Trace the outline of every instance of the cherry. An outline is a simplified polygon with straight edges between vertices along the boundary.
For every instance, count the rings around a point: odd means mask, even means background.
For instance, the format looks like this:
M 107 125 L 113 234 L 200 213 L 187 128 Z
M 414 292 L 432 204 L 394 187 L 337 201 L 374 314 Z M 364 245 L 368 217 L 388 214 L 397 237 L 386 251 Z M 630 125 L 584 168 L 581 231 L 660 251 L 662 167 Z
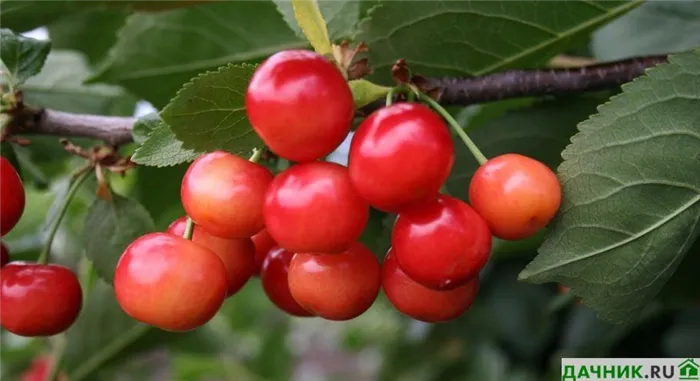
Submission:
M 342 74 L 331 61 L 316 53 L 304 50 L 287 50 L 275 54 L 259 65 L 251 79 L 245 97 L 245 106 L 250 123 L 269 148 L 278 155 L 291 161 L 302 162 L 313 161 L 325 156 L 339 146 L 349 132 L 354 114 L 353 96 Z
M 313 162 L 295 165 L 279 174 L 272 182 L 266 195 L 264 207 L 265 226 L 272 237 L 281 247 L 296 253 L 305 252 L 316 252 L 321 253 L 340 252 L 346 249 L 358 239 L 367 223 L 369 216 L 369 206 L 357 193 L 352 185 L 346 168 L 338 164 L 327 162 Z
M 235 239 L 227 239 L 218 237 L 210 234 L 201 227 L 196 226 L 193 232 L 192 241 L 193 242 L 210 250 L 219 257 L 226 270 L 228 282 L 228 287 L 227 296 L 231 296 L 241 289 L 251 277 L 255 269 L 255 247 L 251 238 Z M 182 217 L 172 222 L 166 232 L 181 237 L 183 236 L 186 228 L 186 217 Z
M 320 317 L 330 320 L 340 321 L 352 319 L 362 314 L 372 305 L 378 294 L 380 286 L 380 266 L 374 255 L 364 246 L 357 241 L 345 251 L 341 253 L 318 254 L 298 253 L 293 257 L 289 266 L 288 275 L 289 286 L 292 296 L 302 307 Z
M 0 267 L 2 267 L 9 262 L 10 258 L 9 255 L 9 251 L 4 243 L 0 243 Z
M 56 264 L 41 264 L 16 261 L 4 266 L 0 271 L 0 322 L 5 329 L 17 335 L 30 337 L 39 336 L 51 336 L 62 332 L 69 328 L 75 321 L 82 307 L 82 290 L 77 278 L 70 269 Z
M 399 266 L 394 253 L 391 249 L 386 257 L 382 266 L 382 287 L 388 299 L 395 308 L 404 314 L 417 320 L 433 323 L 449 321 L 459 316 L 469 308 L 476 297 L 479 285 L 477 277 L 461 286 L 451 290 L 439 291 L 428 288 L 409 278 Z
M 360 124 L 354 135 L 349 152 L 349 173 L 354 185 L 361 196 L 377 209 L 389 212 L 397 213 L 409 206 L 426 200 L 435 196 L 448 177 L 454 161 L 454 151 L 450 133 L 440 117 L 424 105 L 413 103 L 398 103 L 374 112 Z M 398 170 L 404 167 L 408 170 Z
M 181 189 L 181 197 L 183 206 L 188 215 L 199 225 L 212 234 L 224 238 L 249 238 L 264 228 L 262 209 L 265 192 L 273 177 L 270 171 L 262 166 L 226 152 L 217 151 L 201 156 L 192 163 L 184 176 Z
M 266 254 L 261 270 L 261 279 L 264 290 L 269 299 L 279 308 L 293 316 L 304 317 L 313 316 L 313 314 L 303 308 L 295 301 L 290 292 L 288 280 L 288 275 L 289 265 L 294 255 L 293 253 L 278 247 L 274 247 Z
M 265 228 L 258 233 L 251 238 L 255 246 L 255 273 L 253 274 L 259 275 L 261 270 L 262 264 L 266 256 L 270 250 L 278 245 L 272 238 Z
M 183 238 L 166 233 L 151 233 L 140 237 L 131 243 L 122 255 L 117 265 L 114 280 L 114 287 L 117 300 L 124 311 L 134 319 L 169 331 L 185 331 L 193 329 L 209 321 L 217 312 L 225 300 L 228 287 L 226 270 L 220 259 L 210 250 Z
M 486 264 L 491 250 L 491 234 L 485 221 L 467 204 L 455 198 L 439 194 L 435 199 L 400 213 L 395 223 L 392 235 L 392 243 L 398 263 L 407 275 L 424 286 L 437 290 L 453 289 L 465 284 L 477 276 L 482 267 Z
M 0 157 L 0 235 L 4 236 L 17 224 L 24 210 L 25 204 L 25 194 L 23 185 L 20 176 L 10 162 L 4 157 Z
M 469 189 L 469 197 L 471 205 L 487 222 L 494 236 L 508 240 L 514 240 L 530 237 L 549 223 L 556 213 L 560 206 L 562 194 L 561 187 L 555 173 L 541 162 L 519 154 L 505 154 L 490 159 L 475 172 L 472 178 Z
M 52 369 L 52 358 L 48 355 L 39 355 L 32 360 L 30 367 L 23 372 L 20 376 L 20 381 L 46 381 L 49 376 Z M 60 371 L 52 381 L 67 381 L 68 377 L 64 372 Z

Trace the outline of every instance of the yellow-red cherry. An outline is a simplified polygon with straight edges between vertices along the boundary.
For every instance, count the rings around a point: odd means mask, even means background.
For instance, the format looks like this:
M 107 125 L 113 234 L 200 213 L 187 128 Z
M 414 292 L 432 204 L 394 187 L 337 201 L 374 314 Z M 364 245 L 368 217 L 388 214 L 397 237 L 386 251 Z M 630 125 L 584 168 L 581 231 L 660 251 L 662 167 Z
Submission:
M 472 206 L 487 222 L 494 236 L 508 240 L 515 240 L 530 237 L 546 226 L 555 215 L 560 206 L 562 195 L 561 186 L 555 173 L 544 164 L 532 158 L 518 154 L 504 154 L 491 159 L 478 168 L 472 178 L 469 189 L 469 199 Z
M 306 252 L 317 253 L 340 252 L 351 246 L 360 236 L 369 219 L 369 205 L 359 195 L 352 184 L 346 167 L 331 162 L 314 162 L 295 165 L 277 175 L 271 184 L 266 195 L 264 207 L 265 226 L 268 232 L 279 246 L 295 253 Z
M 349 173 L 355 187 L 361 196 L 377 209 L 389 212 L 397 213 L 409 206 L 426 200 L 438 194 L 440 188 L 445 182 L 451 170 L 454 160 L 454 152 L 453 143 L 448 129 L 440 117 L 426 106 L 415 103 L 398 103 L 388 107 L 382 108 L 371 114 L 360 124 L 353 137 L 349 152 Z
M 17 261 L 6 264 L 0 271 L 0 324 L 9 331 L 15 334 L 28 337 L 41 336 L 51 336 L 62 332 L 69 328 L 75 321 L 82 307 L 82 291 L 78 280 L 74 273 L 66 267 L 54 264 L 42 264 Z
M 344 252 L 323 254 L 299 253 L 294 255 L 289 266 L 288 278 L 290 291 L 293 297 L 302 307 L 320 317 L 330 320 L 340 321 L 352 319 L 364 313 L 375 301 L 380 288 L 381 276 L 380 266 L 376 258 L 369 249 L 358 242 L 354 244 Z
M 340 145 L 349 132 L 354 114 L 354 107 L 352 94 L 346 80 L 336 66 L 328 59 L 314 52 L 305 50 L 286 50 L 273 55 L 258 66 L 250 81 L 245 98 L 246 111 L 251 125 L 269 148 L 279 156 L 295 162 L 308 162 L 324 157 Z
M 262 209 L 265 193 L 273 177 L 267 168 L 227 152 L 217 151 L 200 156 L 190 166 L 184 176 L 181 189 L 181 198 L 184 209 L 197 225 L 202 226 L 208 233 L 224 238 L 249 238 L 264 228 Z
M 23 184 L 18 173 L 9 160 L 4 157 L 0 157 L 0 235 L 5 236 L 17 224 L 24 210 L 25 204 L 25 193 Z
M 189 240 L 167 233 L 150 233 L 138 238 L 130 244 L 122 255 L 117 265 L 114 280 L 114 287 L 117 300 L 123 310 L 134 319 L 168 331 L 188 331 L 200 326 L 210 320 L 220 308 L 227 296 L 228 282 L 226 270 L 223 263 L 212 251 Z
M 479 287 L 478 278 L 473 279 L 461 286 L 450 290 L 440 291 L 428 288 L 411 279 L 399 266 L 391 249 L 382 263 L 382 287 L 390 303 L 400 312 L 414 319 L 430 323 L 445 322 L 456 318 L 463 314 L 471 305 L 475 298 Z
M 258 233 L 251 238 L 255 246 L 255 270 L 254 275 L 259 275 L 264 260 L 267 255 L 273 248 L 278 246 L 267 231 L 267 229 L 264 229 Z
M 219 257 L 226 269 L 228 280 L 228 287 L 227 296 L 230 297 L 242 288 L 251 277 L 255 269 L 255 246 L 250 238 L 234 239 L 227 239 L 218 237 L 210 234 L 200 226 L 195 226 L 192 237 L 193 242 L 210 250 Z M 186 217 L 182 217 L 172 222 L 167 229 L 168 233 L 181 237 L 183 236 L 186 228 Z
M 477 276 L 488 260 L 492 241 L 488 225 L 470 206 L 458 199 L 444 195 L 438 195 L 436 198 L 411 208 L 399 214 L 392 231 L 392 243 L 396 258 L 402 270 L 411 278 L 425 286 L 437 290 L 453 289 L 465 284 Z
M 299 317 L 307 317 L 314 315 L 300 306 L 292 296 L 289 288 L 288 277 L 289 266 L 294 254 L 280 247 L 273 247 L 268 252 L 263 262 L 260 275 L 264 291 L 268 297 L 277 307 L 291 315 Z

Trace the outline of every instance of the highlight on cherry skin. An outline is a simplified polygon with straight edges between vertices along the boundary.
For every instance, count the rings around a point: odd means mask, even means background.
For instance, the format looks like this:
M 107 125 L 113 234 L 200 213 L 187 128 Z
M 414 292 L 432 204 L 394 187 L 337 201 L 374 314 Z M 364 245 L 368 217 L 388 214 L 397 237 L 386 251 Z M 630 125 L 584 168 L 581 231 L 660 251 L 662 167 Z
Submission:
M 515 240 L 530 237 L 548 224 L 555 215 L 560 207 L 562 196 L 561 186 L 555 173 L 544 164 L 532 158 L 518 154 L 504 154 L 491 159 L 477 169 L 472 178 L 469 188 L 469 200 L 471 205 L 487 222 L 494 236 L 508 240 Z
M 258 66 L 250 81 L 245 96 L 245 107 L 250 123 L 269 149 L 281 157 L 296 162 L 310 162 L 324 157 L 340 145 L 349 132 L 354 114 L 353 96 L 345 79 L 334 63 L 314 52 L 306 50 L 285 50 L 272 55 Z
M 187 331 L 198 327 L 209 321 L 218 311 L 226 298 L 229 283 L 226 269 L 219 257 L 210 250 L 191 241 L 168 233 L 149 233 L 138 238 L 127 247 L 118 262 L 114 278 L 114 288 L 117 300 L 122 309 L 134 319 L 168 331 Z
M 265 196 L 264 211 L 264 220 L 267 231 L 278 245 L 294 253 L 338 253 L 350 247 L 360 236 L 367 223 L 369 216 L 369 205 L 359 195 L 352 184 L 346 167 L 331 162 L 312 162 L 295 165 L 278 174 L 272 182 Z
M 374 302 L 378 294 L 381 282 L 380 265 L 372 252 L 357 241 L 342 253 L 298 253 L 294 255 L 289 266 L 288 279 L 290 292 L 293 297 L 303 308 L 324 319 L 338 321 L 350 320 L 364 313 Z
M 21 218 L 25 207 L 25 192 L 23 183 L 17 171 L 7 158 L 0 156 L 0 236 L 4 236 L 12 230 Z
M 454 160 L 454 151 L 453 142 L 448 129 L 441 117 L 424 105 L 415 103 L 397 103 L 373 112 L 360 124 L 353 137 L 349 152 L 349 171 L 353 184 L 360 195 L 374 207 L 383 211 L 397 213 L 409 206 L 425 201 L 436 196 L 450 174 Z M 410 170 L 397 170 L 397 168 L 410 168 Z
M 293 316 L 302 317 L 309 317 L 314 315 L 305 309 L 295 300 L 291 294 L 289 286 L 288 277 L 289 266 L 294 254 L 280 247 L 272 247 L 265 257 L 262 266 L 260 274 L 261 282 L 265 293 L 270 301 L 274 304 L 281 310 Z
M 394 250 L 390 250 L 384 260 L 382 266 L 382 288 L 391 304 L 400 312 L 414 319 L 430 323 L 444 322 L 455 319 L 467 311 L 475 299 L 479 286 L 478 278 L 474 278 L 465 284 L 451 290 L 439 291 L 424 286 L 410 278 L 400 267 L 395 257 Z
M 68 329 L 76 320 L 82 307 L 82 290 L 77 278 L 71 270 L 63 266 L 55 264 L 42 264 L 18 261 L 8 263 L 0 271 L 0 324 L 7 330 L 17 335 L 29 337 L 56 335 Z
M 181 195 L 182 204 L 188 216 L 209 233 L 224 238 L 249 238 L 264 228 L 263 214 L 262 210 L 265 193 L 273 177 L 271 172 L 265 167 L 229 153 L 221 151 L 216 151 L 200 156 L 190 165 L 182 180 Z
M 485 221 L 469 205 L 458 199 L 444 195 L 439 195 L 434 199 L 399 213 L 392 234 L 392 245 L 401 268 L 408 276 L 424 286 L 437 290 L 447 290 L 456 288 L 465 284 L 477 276 L 487 262 L 490 255 L 492 240 L 490 231 Z
M 228 239 L 222 238 L 212 235 L 200 226 L 195 226 L 192 237 L 192 242 L 210 250 L 220 259 L 226 270 L 228 281 L 227 297 L 232 296 L 244 286 L 253 274 L 255 270 L 255 246 L 251 238 L 233 239 Z M 182 238 L 186 229 L 186 217 L 181 217 L 171 223 L 166 232 Z

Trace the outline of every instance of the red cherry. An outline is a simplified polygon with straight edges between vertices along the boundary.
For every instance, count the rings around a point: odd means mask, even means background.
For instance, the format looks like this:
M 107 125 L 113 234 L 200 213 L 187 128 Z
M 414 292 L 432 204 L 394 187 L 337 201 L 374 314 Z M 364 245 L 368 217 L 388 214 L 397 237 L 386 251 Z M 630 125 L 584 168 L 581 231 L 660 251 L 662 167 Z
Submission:
M 250 238 L 236 239 L 226 239 L 214 236 L 210 234 L 201 227 L 196 226 L 191 241 L 210 250 L 220 258 L 226 270 L 228 282 L 228 287 L 227 296 L 231 296 L 241 289 L 251 277 L 255 269 L 255 246 Z M 186 228 L 186 217 L 182 217 L 172 222 L 166 232 L 181 237 L 183 236 Z
M 494 236 L 508 240 L 522 239 L 533 235 L 549 223 L 559 209 L 562 195 L 561 186 L 555 173 L 541 162 L 519 154 L 505 154 L 489 160 L 474 173 L 469 188 L 469 197 L 471 205 L 487 222 Z
M 330 253 L 344 251 L 359 238 L 369 218 L 369 206 L 357 193 L 352 185 L 346 168 L 338 164 L 327 162 L 312 162 L 293 166 L 278 175 L 271 184 L 266 195 L 264 209 L 265 225 L 270 235 L 280 246 L 295 253 L 306 252 Z
M 4 157 L 0 157 L 0 235 L 5 236 L 17 224 L 24 210 L 25 204 L 25 194 L 23 185 L 19 175 L 10 162 Z
M 255 246 L 255 274 L 259 275 L 261 270 L 262 264 L 266 256 L 277 244 L 272 238 L 265 228 L 258 233 L 252 237 L 253 242 Z
M 354 185 L 361 196 L 376 208 L 384 211 L 397 213 L 409 206 L 426 200 L 435 196 L 448 177 L 454 160 L 454 151 L 450 133 L 440 117 L 424 105 L 413 103 L 398 103 L 374 112 L 360 124 L 353 137 L 349 153 L 349 172 Z M 407 170 L 396 170 L 404 167 Z
M 226 152 L 218 151 L 201 156 L 191 164 L 183 179 L 181 191 L 182 204 L 188 215 L 199 225 L 212 234 L 224 238 L 249 238 L 264 228 L 262 209 L 265 193 L 273 177 L 270 171 L 262 166 Z
M 3 327 L 9 331 L 18 335 L 30 337 L 37 336 L 51 336 L 62 332 L 69 328 L 75 321 L 82 307 L 82 291 L 77 278 L 70 269 L 56 264 L 41 264 L 16 261 L 8 264 L 0 270 L 0 321 Z
M 388 299 L 395 308 L 404 314 L 417 320 L 431 323 L 448 321 L 458 317 L 469 308 L 477 295 L 479 279 L 475 278 L 464 285 L 451 290 L 439 291 L 425 287 L 407 276 L 404 271 L 400 268 L 391 249 L 385 259 L 382 266 L 382 287 Z
M 39 355 L 32 360 L 31 366 L 20 375 L 20 381 L 45 381 L 49 376 L 53 366 L 51 357 L 47 355 Z M 67 381 L 68 379 L 66 374 L 61 371 L 56 376 L 55 381 Z
M 313 314 L 303 308 L 295 301 L 290 292 L 288 280 L 288 275 L 289 265 L 294 255 L 293 253 L 278 247 L 273 247 L 265 257 L 261 270 L 261 279 L 264 290 L 269 299 L 280 309 L 294 316 L 304 317 L 313 316 Z
M 402 269 L 408 276 L 427 287 L 437 290 L 453 289 L 465 284 L 477 276 L 482 267 L 486 264 L 491 250 L 491 236 L 486 222 L 467 204 L 455 198 L 439 194 L 435 199 L 400 213 L 396 221 L 392 234 L 392 244 L 396 254 L 396 258 Z
M 251 79 L 245 97 L 245 106 L 250 123 L 269 148 L 278 155 L 289 160 L 299 162 L 313 161 L 325 156 L 339 146 L 349 132 L 354 114 L 353 96 L 344 77 L 334 64 L 324 57 L 314 52 L 303 50 L 287 50 L 275 54 L 259 65 Z
M 114 279 L 114 287 L 117 300 L 124 311 L 134 319 L 169 331 L 185 331 L 193 329 L 209 321 L 217 312 L 226 298 L 228 283 L 226 270 L 222 262 L 212 251 L 183 238 L 164 233 L 151 233 L 140 237 L 129 245 L 118 262 Z
M 350 248 L 341 253 L 321 254 L 299 253 L 293 257 L 289 266 L 288 275 L 289 286 L 292 296 L 302 307 L 318 316 L 330 320 L 340 321 L 352 319 L 362 314 L 372 305 L 378 294 L 380 286 L 380 266 L 374 255 L 360 243 L 354 243 Z
M 10 258 L 9 255 L 9 251 L 4 243 L 0 243 L 0 267 L 2 267 L 9 262 Z

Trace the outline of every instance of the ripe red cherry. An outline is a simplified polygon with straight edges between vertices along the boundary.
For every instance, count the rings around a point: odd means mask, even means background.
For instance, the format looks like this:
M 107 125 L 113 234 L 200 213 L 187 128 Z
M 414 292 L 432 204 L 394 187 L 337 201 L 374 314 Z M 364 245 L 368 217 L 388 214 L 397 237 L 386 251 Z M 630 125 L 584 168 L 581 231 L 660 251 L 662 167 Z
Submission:
M 487 222 L 494 236 L 508 240 L 516 240 L 531 236 L 549 223 L 559 209 L 562 195 L 561 186 L 554 172 L 541 162 L 519 154 L 505 154 L 489 160 L 476 171 L 472 178 L 469 189 L 470 204 Z
M 45 355 L 39 355 L 32 360 L 31 366 L 20 375 L 20 381 L 45 381 L 49 377 L 52 370 L 53 362 L 51 356 Z M 62 371 L 58 372 L 58 373 L 53 381 L 67 381 L 68 379 L 67 375 Z
M 478 278 L 473 279 L 465 284 L 452 290 L 438 291 L 423 286 L 406 275 L 404 271 L 400 268 L 391 249 L 382 264 L 382 287 L 388 299 L 395 308 L 404 314 L 417 320 L 431 323 L 448 321 L 458 317 L 469 308 L 477 295 L 478 287 Z
M 270 171 L 262 166 L 226 152 L 218 151 L 201 156 L 191 164 L 183 179 L 181 190 L 181 197 L 183 206 L 188 215 L 199 225 L 212 234 L 224 238 L 249 238 L 264 228 L 262 209 L 265 192 L 273 177 Z
M 465 284 L 477 276 L 482 267 L 486 264 L 491 250 L 491 234 L 485 221 L 467 204 L 455 198 L 439 194 L 435 199 L 400 213 L 395 223 L 392 235 L 392 244 L 396 254 L 396 258 L 403 271 L 411 278 L 427 287 L 437 290 L 453 289 Z
M 376 208 L 384 211 L 397 213 L 409 206 L 426 200 L 435 196 L 448 177 L 454 160 L 454 151 L 450 133 L 440 117 L 424 105 L 413 103 L 398 103 L 374 112 L 360 124 L 353 137 L 349 153 L 349 173 L 355 187 L 361 196 Z
M 0 157 L 0 235 L 5 236 L 17 224 L 24 210 L 25 204 L 25 194 L 23 185 L 18 173 L 9 161 L 4 157 Z
M 118 262 L 114 279 L 114 287 L 117 300 L 124 311 L 132 318 L 168 331 L 185 331 L 193 329 L 209 321 L 217 312 L 226 298 L 228 283 L 226 271 L 222 262 L 212 251 L 183 238 L 165 233 L 151 233 L 140 237 L 129 245 Z
M 294 316 L 304 317 L 313 316 L 313 314 L 303 308 L 295 301 L 290 292 L 288 280 L 288 275 L 289 265 L 294 255 L 293 253 L 278 247 L 273 247 L 265 257 L 261 270 L 261 279 L 264 290 L 269 299 L 280 309 Z
M 5 265 L 0 271 L 0 322 L 5 329 L 20 336 L 51 336 L 62 332 L 69 328 L 75 321 L 82 307 L 82 291 L 77 278 L 71 270 L 60 265 L 50 264 L 45 265 L 41 264 L 16 261 Z
M 281 247 L 296 253 L 304 252 L 321 253 L 339 252 L 346 249 L 358 239 L 367 223 L 369 215 L 369 206 L 359 195 L 352 185 L 346 168 L 338 164 L 327 162 L 312 162 L 293 166 L 278 175 L 271 184 L 266 195 L 264 209 L 265 225 L 270 235 Z
M 252 126 L 268 147 L 278 155 L 289 160 L 299 162 L 313 161 L 325 156 L 335 149 L 346 137 L 351 126 L 354 110 L 352 94 L 343 76 L 333 63 L 319 54 L 304 50 L 287 50 L 275 54 L 259 65 L 251 79 L 245 97 L 245 104 L 248 117 Z
M 258 233 L 251 238 L 255 246 L 255 274 L 259 275 L 264 260 L 266 256 L 277 244 L 272 238 L 265 228 Z
M 289 268 L 288 278 L 289 286 L 292 296 L 302 307 L 318 316 L 330 320 L 340 321 L 352 319 L 360 315 L 370 307 L 377 297 L 380 286 L 380 266 L 374 255 L 360 243 L 354 243 L 350 248 L 341 253 L 321 254 L 299 253 L 292 258 Z
M 228 287 L 227 296 L 231 296 L 241 289 L 250 278 L 255 270 L 255 246 L 250 238 L 236 239 L 226 239 L 211 235 L 200 226 L 196 226 L 191 241 L 210 250 L 219 257 L 225 267 L 228 279 Z M 173 222 L 168 228 L 168 233 L 181 237 L 183 236 L 186 228 L 186 217 L 181 217 Z
M 9 262 L 10 258 L 9 255 L 9 251 L 4 243 L 0 243 L 0 267 L 2 267 Z

